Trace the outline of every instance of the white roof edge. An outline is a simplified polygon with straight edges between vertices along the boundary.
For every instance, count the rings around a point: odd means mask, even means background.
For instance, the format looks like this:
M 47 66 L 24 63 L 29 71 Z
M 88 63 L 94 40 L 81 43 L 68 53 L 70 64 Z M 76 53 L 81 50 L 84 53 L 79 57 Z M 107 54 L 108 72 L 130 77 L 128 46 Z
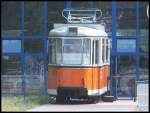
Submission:
M 59 23 L 61 24 L 54 24 L 54 28 L 64 27 L 75 26 L 86 27 L 93 28 L 99 30 L 105 30 L 105 27 L 103 25 L 99 24 L 63 24 Z

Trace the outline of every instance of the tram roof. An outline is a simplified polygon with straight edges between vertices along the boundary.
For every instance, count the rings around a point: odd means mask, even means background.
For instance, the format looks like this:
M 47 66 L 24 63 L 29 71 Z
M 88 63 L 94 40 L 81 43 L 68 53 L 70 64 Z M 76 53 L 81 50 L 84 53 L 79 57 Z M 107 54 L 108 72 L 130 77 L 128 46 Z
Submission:
M 104 26 L 100 25 L 100 24 L 98 25 L 94 24 L 96 25 L 88 24 L 62 24 L 58 25 L 59 24 L 55 25 L 54 24 L 54 29 L 52 29 L 49 33 L 49 38 L 60 37 L 69 37 L 67 36 L 73 37 L 71 36 L 80 37 L 80 36 L 83 37 L 81 36 L 86 37 L 92 37 L 90 38 L 97 37 L 102 37 L 102 36 L 106 37 L 108 36 L 106 32 L 105 31 Z

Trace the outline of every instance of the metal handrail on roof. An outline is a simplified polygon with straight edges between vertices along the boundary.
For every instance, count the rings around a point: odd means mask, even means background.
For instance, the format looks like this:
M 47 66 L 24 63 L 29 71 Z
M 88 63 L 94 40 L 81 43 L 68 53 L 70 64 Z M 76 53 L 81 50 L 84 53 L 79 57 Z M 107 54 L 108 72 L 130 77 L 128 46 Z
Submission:
M 83 10 L 69 9 L 64 9 L 62 12 L 62 16 L 66 19 L 68 23 L 96 23 L 98 19 L 99 20 L 102 16 L 102 11 L 98 9 L 93 9 Z

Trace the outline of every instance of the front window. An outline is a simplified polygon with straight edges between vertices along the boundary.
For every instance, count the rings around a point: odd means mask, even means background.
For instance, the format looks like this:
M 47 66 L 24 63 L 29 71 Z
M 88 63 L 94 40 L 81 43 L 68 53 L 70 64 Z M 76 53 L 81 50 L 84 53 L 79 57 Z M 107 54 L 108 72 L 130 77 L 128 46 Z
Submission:
M 66 39 L 64 40 L 63 55 L 63 64 L 81 64 L 82 54 L 82 40 L 80 39 Z
M 50 39 L 49 40 L 49 50 L 48 48 L 49 54 L 49 64 L 56 65 L 80 65 L 82 64 L 87 65 L 91 65 L 91 39 L 86 39 L 88 38 L 82 39 L 66 39 L 56 38 L 52 38 Z M 99 40 L 95 41 L 95 57 L 97 57 L 93 59 L 95 59 L 95 64 L 98 64 L 99 60 L 99 55 L 98 57 L 99 49 Z

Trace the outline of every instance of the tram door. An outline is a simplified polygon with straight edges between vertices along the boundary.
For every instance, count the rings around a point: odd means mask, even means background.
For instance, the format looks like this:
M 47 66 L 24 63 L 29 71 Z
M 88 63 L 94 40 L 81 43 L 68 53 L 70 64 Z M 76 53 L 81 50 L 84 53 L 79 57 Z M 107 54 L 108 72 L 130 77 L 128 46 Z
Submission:
M 135 57 L 133 56 L 118 56 L 117 59 L 117 74 L 115 80 L 116 78 L 116 85 L 117 93 L 116 91 L 117 95 L 116 93 L 117 98 L 122 98 L 122 99 L 126 98 L 129 99 L 133 99 L 135 96 L 135 89 L 136 91 L 135 87 L 136 89 L 135 85 L 136 73 L 136 66 Z

